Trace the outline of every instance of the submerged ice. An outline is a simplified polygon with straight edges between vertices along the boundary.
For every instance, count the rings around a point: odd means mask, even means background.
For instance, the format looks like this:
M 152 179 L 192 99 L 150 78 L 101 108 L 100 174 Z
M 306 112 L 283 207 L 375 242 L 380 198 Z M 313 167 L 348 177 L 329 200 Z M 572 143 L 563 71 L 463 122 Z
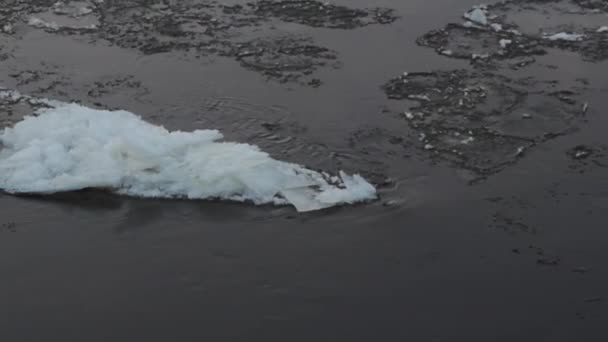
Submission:
M 14 126 L 0 130 L 0 189 L 10 193 L 52 193 L 92 188 L 108 189 L 121 194 L 142 197 L 217 199 L 252 202 L 256 204 L 293 204 L 299 212 L 375 199 L 376 189 L 359 175 L 350 176 L 341 171 L 339 177 L 331 177 L 295 164 L 275 160 L 255 146 L 221 141 L 223 135 L 217 130 L 198 130 L 190 132 L 171 131 L 144 121 L 134 114 L 126 111 L 110 111 L 91 109 L 77 104 L 52 103 L 52 107 L 40 110 L 36 116 L 29 116 Z

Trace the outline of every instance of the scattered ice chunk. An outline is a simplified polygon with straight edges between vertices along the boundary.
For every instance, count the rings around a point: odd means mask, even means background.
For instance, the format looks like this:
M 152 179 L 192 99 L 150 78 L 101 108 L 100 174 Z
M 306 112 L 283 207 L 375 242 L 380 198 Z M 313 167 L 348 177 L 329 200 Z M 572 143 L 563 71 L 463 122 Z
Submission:
M 9 34 L 13 33 L 13 26 L 10 24 L 6 24 L 2 27 L 2 31 L 5 33 Z
M 500 38 L 499 43 L 502 49 L 506 49 L 508 46 L 508 45 L 512 43 L 512 40 L 506 39 L 501 39 Z
M 584 39 L 585 35 L 581 34 L 562 32 L 551 35 L 545 34 L 543 38 L 554 41 L 560 40 L 567 41 L 580 41 Z
M 0 87 L 0 99 L 2 99 L 12 101 L 17 101 L 21 100 L 23 96 L 22 96 L 20 92 L 16 90 L 2 89 Z
M 376 199 L 376 189 L 359 175 L 350 176 L 342 172 L 330 182 L 322 173 L 308 169 L 302 166 L 273 159 L 255 145 L 223 142 L 221 132 L 214 130 L 196 130 L 191 132 L 173 131 L 146 122 L 131 112 L 96 110 L 79 105 L 50 101 L 42 101 L 55 107 L 38 110 L 38 116 L 29 116 L 14 126 L 0 131 L 0 189 L 10 193 L 52 193 L 92 188 L 109 189 L 123 195 L 146 197 L 204 199 L 213 198 L 238 201 L 248 201 L 258 204 L 293 204 L 300 212 Z M 0 98 L 22 98 L 17 91 L 0 90 Z
M 412 95 L 408 95 L 408 98 L 414 100 L 429 101 L 430 101 L 430 99 L 427 95 L 413 94 Z
M 486 11 L 482 6 L 479 6 L 474 8 L 470 11 L 464 14 L 464 18 L 465 18 L 470 21 L 484 26 L 488 24 L 488 19 Z
M 512 29 L 508 30 L 508 32 L 513 34 L 517 36 L 522 36 L 522 33 L 516 29 Z
M 486 53 L 487 54 L 472 54 L 471 58 L 474 60 L 482 59 L 487 59 L 491 56 L 490 55 Z
M 475 141 L 475 138 L 471 136 L 465 139 L 461 140 L 461 143 L 464 144 L 469 144 Z
M 490 23 L 490 27 L 497 32 L 499 32 L 503 30 L 503 28 L 501 24 L 496 23 L 492 23 L 491 25 Z
M 600 27 L 597 31 L 599 33 L 608 32 L 608 26 L 604 26 Z
M 528 119 L 532 118 L 532 115 L 528 113 L 523 113 L 522 116 L 523 119 Z

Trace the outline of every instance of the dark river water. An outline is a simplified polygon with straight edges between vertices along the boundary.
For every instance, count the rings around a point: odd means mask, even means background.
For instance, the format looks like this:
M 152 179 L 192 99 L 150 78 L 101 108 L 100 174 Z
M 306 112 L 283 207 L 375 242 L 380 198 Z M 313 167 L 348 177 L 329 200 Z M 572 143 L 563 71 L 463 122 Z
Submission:
M 510 8 L 491 8 L 490 12 L 504 12 L 535 33 L 539 15 L 553 31 L 585 31 L 592 41 L 538 45 L 545 53 L 522 52 L 514 58 L 531 59 L 529 65 L 513 67 L 511 58 L 490 56 L 488 65 L 478 65 L 469 58 L 453 58 L 416 42 L 418 38 L 449 23 L 463 23 L 462 14 L 478 2 L 471 0 L 423 0 L 334 1 L 350 8 L 391 8 L 395 17 L 378 22 L 342 22 L 341 16 L 326 18 L 317 13 L 303 19 L 285 12 L 262 13 L 262 0 L 255 15 L 222 16 L 230 25 L 205 35 L 182 36 L 165 32 L 168 24 L 153 32 L 139 15 L 155 3 L 162 16 L 187 20 L 188 9 L 161 12 L 179 5 L 176 1 L 131 1 L 122 9 L 118 0 L 95 5 L 93 14 L 68 16 L 49 9 L 53 2 L 4 0 L 7 9 L 0 9 L 0 24 L 12 22 L 10 33 L 0 33 L 0 86 L 38 97 L 79 102 L 87 106 L 126 109 L 167 128 L 185 130 L 218 128 L 229 140 L 256 144 L 276 158 L 323 170 L 359 172 L 378 187 L 378 201 L 302 214 L 291 208 L 207 201 L 135 199 L 92 190 L 46 196 L 0 196 L 0 341 L 604 341 L 608 340 L 608 140 L 605 133 L 608 126 L 608 41 L 581 24 L 608 22 L 607 5 L 570 18 L 559 6 L 574 6 L 585 1 L 547 1 L 528 11 L 516 0 Z M 499 127 L 453 159 L 442 129 L 452 130 L 449 117 L 416 126 L 402 114 L 410 109 L 437 113 L 439 107 L 453 108 L 433 98 L 428 104 L 389 98 L 381 86 L 405 73 L 467 70 L 466 85 L 492 83 L 485 104 L 493 108 L 491 125 L 482 119 L 483 128 Z M 501 86 L 511 82 L 521 96 L 538 97 L 538 103 L 518 102 L 509 108 L 535 109 L 530 136 L 513 138 L 502 114 L 507 95 Z M 450 50 L 493 49 L 475 33 L 446 30 Z M 37 28 L 27 17 L 94 21 L 99 30 Z M 4 103 L 0 109 L 0 123 L 7 127 L 30 112 L 18 105 Z M 288 44 L 255 40 L 279 35 L 305 43 L 311 50 L 284 54 Z M 302 68 L 274 68 L 271 52 Z M 174 45 L 152 47 L 146 37 L 157 35 Z M 238 43 L 251 40 L 257 55 L 249 56 Z M 213 2 L 188 0 L 180 6 L 217 5 Z M 315 54 L 310 47 L 326 47 L 330 56 Z M 479 122 L 468 118 L 463 127 Z

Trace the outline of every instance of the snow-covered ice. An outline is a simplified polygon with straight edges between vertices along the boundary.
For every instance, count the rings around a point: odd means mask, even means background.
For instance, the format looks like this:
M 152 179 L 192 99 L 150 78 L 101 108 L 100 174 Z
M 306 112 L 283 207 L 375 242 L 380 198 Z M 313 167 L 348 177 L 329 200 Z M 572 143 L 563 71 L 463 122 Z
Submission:
M 299 212 L 376 199 L 376 189 L 359 175 L 350 176 L 341 171 L 338 177 L 329 177 L 299 165 L 276 160 L 253 145 L 222 141 L 222 135 L 218 130 L 170 131 L 145 121 L 131 112 L 96 110 L 79 105 L 50 101 L 41 101 L 54 107 L 39 110 L 36 114 L 0 131 L 0 189 L 10 193 L 52 193 L 91 188 L 109 189 L 120 194 L 142 197 L 217 199 L 252 202 L 256 204 L 293 204 Z M 0 96 L 16 98 L 22 95 L 16 92 L 3 91 Z
M 599 33 L 608 32 L 608 26 L 604 26 L 600 27 L 597 31 Z

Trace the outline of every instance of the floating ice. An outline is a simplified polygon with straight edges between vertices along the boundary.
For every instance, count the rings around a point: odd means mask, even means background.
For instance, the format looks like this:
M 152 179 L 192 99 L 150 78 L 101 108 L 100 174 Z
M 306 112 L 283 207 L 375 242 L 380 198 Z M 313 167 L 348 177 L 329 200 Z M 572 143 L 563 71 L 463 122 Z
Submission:
M 59 1 L 54 4 L 48 11 L 43 12 L 39 12 L 34 16 L 30 17 L 28 24 L 34 27 L 53 31 L 57 31 L 62 29 L 81 30 L 96 30 L 100 23 L 98 15 L 94 13 L 93 8 L 88 2 L 80 1 L 63 2 Z
M 597 31 L 599 33 L 608 32 L 608 26 L 604 26 L 600 27 Z
M 501 24 L 495 23 L 493 23 L 489 26 L 497 32 L 499 32 L 503 30 L 503 28 Z
M 28 25 L 38 28 L 45 29 L 53 30 L 54 31 L 59 30 L 59 26 L 57 23 L 53 22 L 48 22 L 42 19 L 35 17 L 31 17 L 28 22 Z
M 550 40 L 555 41 L 559 40 L 568 41 L 580 41 L 584 39 L 585 35 L 581 34 L 562 32 L 551 35 L 544 35 L 544 38 Z
M 512 43 L 512 40 L 506 39 L 501 39 L 500 38 L 499 43 L 502 49 L 506 49 L 508 46 L 508 45 Z
M 91 188 L 109 189 L 120 194 L 143 197 L 206 199 L 218 199 L 238 201 L 250 201 L 256 204 L 293 204 L 298 211 L 310 211 L 338 205 L 376 199 L 376 189 L 359 175 L 350 176 L 342 172 L 339 177 L 327 177 L 320 173 L 295 164 L 275 160 L 255 146 L 221 141 L 221 132 L 214 130 L 197 130 L 192 132 L 170 131 L 146 122 L 136 115 L 126 111 L 109 111 L 92 109 L 76 104 L 47 101 L 39 101 L 53 107 L 39 110 L 36 116 L 27 117 L 13 127 L 0 130 L 0 189 L 10 193 L 52 193 Z M 18 99 L 21 95 L 17 92 L 1 91 L 0 96 Z
M 479 6 L 474 8 L 470 11 L 464 14 L 464 18 L 465 18 L 470 21 L 481 25 L 486 25 L 488 24 L 488 20 L 485 8 L 481 6 Z
M 10 24 L 5 24 L 2 28 L 2 32 L 9 34 L 13 33 L 13 26 Z

